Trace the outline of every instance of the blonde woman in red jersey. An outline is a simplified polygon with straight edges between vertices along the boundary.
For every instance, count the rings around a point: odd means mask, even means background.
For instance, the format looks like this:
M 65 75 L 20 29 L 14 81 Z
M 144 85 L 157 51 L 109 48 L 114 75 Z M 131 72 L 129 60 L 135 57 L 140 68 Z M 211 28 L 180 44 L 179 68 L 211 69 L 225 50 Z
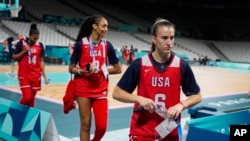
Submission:
M 132 115 L 129 134 L 130 141 L 181 141 L 182 136 L 178 129 L 180 129 L 178 123 L 180 123 L 181 117 L 181 112 L 185 109 L 199 103 L 202 99 L 200 91 L 200 88 L 196 82 L 194 75 L 188 63 L 183 60 L 174 54 L 172 50 L 174 43 L 175 27 L 173 23 L 165 19 L 159 19 L 152 25 L 152 41 L 151 52 L 144 56 L 132 62 L 113 91 L 113 98 L 120 101 L 130 103 L 134 103 L 134 111 Z M 181 89 L 187 97 L 184 101 L 180 101 Z M 158 125 L 162 129 L 170 129 L 167 131 L 157 130 Z M 137 95 L 132 94 L 137 86 Z M 161 124 L 165 122 L 165 126 Z
M 108 29 L 108 23 L 106 19 L 102 16 L 98 15 L 94 15 L 88 17 L 84 20 L 79 32 L 74 49 L 73 53 L 70 59 L 69 71 L 75 75 L 74 80 L 76 85 L 75 92 L 75 96 L 79 107 L 79 111 L 81 123 L 80 132 L 80 141 L 90 141 L 91 116 L 91 109 L 93 109 L 93 113 L 95 118 L 95 131 L 93 139 L 91 141 L 100 141 L 104 135 L 106 131 L 107 125 L 108 103 L 107 99 L 108 91 L 108 74 L 117 74 L 121 73 L 121 65 L 116 55 L 113 45 L 108 41 L 104 37 Z M 111 65 L 109 68 L 107 63 Z
M 41 90 L 41 74 L 43 77 L 46 85 L 47 83 L 48 85 L 49 81 L 45 73 L 44 58 L 44 47 L 42 43 L 38 42 L 39 36 L 39 31 L 37 28 L 36 24 L 31 24 L 31 25 L 28 38 L 20 40 L 16 45 L 15 54 L 12 56 L 13 60 L 18 61 L 18 77 L 20 88 L 22 92 L 22 97 L 20 101 L 21 104 L 26 105 L 32 107 L 34 107 L 35 103 L 35 98 L 37 91 Z

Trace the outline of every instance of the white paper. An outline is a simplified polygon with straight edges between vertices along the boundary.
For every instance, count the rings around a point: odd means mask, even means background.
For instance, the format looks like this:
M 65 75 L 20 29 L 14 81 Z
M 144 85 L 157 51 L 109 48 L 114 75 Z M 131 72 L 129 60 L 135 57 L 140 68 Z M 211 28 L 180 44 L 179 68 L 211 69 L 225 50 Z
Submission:
M 158 125 L 155 129 L 158 134 L 159 134 L 161 138 L 165 138 L 168 134 L 174 130 L 178 125 L 175 120 L 167 119 L 166 119 Z

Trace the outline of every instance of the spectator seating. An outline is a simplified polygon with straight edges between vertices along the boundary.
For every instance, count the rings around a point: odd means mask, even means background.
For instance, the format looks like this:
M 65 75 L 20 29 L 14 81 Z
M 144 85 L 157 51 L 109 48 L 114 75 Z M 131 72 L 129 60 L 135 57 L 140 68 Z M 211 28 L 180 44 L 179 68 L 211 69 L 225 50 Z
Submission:
M 59 34 L 53 26 L 54 25 L 50 24 L 38 23 L 37 25 L 40 32 L 40 37 L 39 41 L 40 41 L 46 45 L 64 46 L 68 46 L 69 43 L 73 41 L 66 37 L 61 34 Z M 21 35 L 28 36 L 29 33 L 28 33 L 30 29 L 30 24 L 32 23 L 22 22 L 12 21 L 6 20 L 2 20 L 2 24 L 3 24 L 10 29 L 12 29 L 17 35 Z
M 26 9 L 27 12 L 32 15 L 41 20 L 43 19 L 43 15 L 46 14 L 56 16 L 61 16 L 75 18 L 83 18 L 83 14 L 73 9 L 68 6 L 64 5 L 64 4 L 57 0 L 20 0 L 20 4 L 21 4 L 25 5 Z
M 249 56 L 250 50 L 250 42 L 233 42 L 213 41 L 214 45 L 223 53 L 224 53 L 224 55 L 230 59 L 230 61 L 234 62 L 249 63 L 250 63 L 250 54 Z

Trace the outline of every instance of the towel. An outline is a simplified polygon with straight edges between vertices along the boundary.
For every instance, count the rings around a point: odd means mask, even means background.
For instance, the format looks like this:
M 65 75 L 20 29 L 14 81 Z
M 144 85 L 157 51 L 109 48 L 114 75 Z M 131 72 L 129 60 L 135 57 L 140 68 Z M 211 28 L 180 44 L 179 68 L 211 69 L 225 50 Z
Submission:
M 75 81 L 71 79 L 68 83 L 67 85 L 65 94 L 63 98 L 63 103 L 64 105 L 63 110 L 65 114 L 67 114 L 73 109 L 75 109 L 75 94 L 74 96 L 75 90 Z

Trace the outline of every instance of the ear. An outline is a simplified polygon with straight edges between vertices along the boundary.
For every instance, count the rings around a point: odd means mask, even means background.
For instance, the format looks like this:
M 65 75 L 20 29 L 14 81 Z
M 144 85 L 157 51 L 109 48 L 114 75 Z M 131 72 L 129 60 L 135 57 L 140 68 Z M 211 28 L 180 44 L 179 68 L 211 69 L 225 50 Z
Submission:
M 154 44 L 156 43 L 156 36 L 152 36 L 152 38 L 151 39 Z
M 92 27 L 94 29 L 98 28 L 97 27 L 97 24 L 93 24 Z

